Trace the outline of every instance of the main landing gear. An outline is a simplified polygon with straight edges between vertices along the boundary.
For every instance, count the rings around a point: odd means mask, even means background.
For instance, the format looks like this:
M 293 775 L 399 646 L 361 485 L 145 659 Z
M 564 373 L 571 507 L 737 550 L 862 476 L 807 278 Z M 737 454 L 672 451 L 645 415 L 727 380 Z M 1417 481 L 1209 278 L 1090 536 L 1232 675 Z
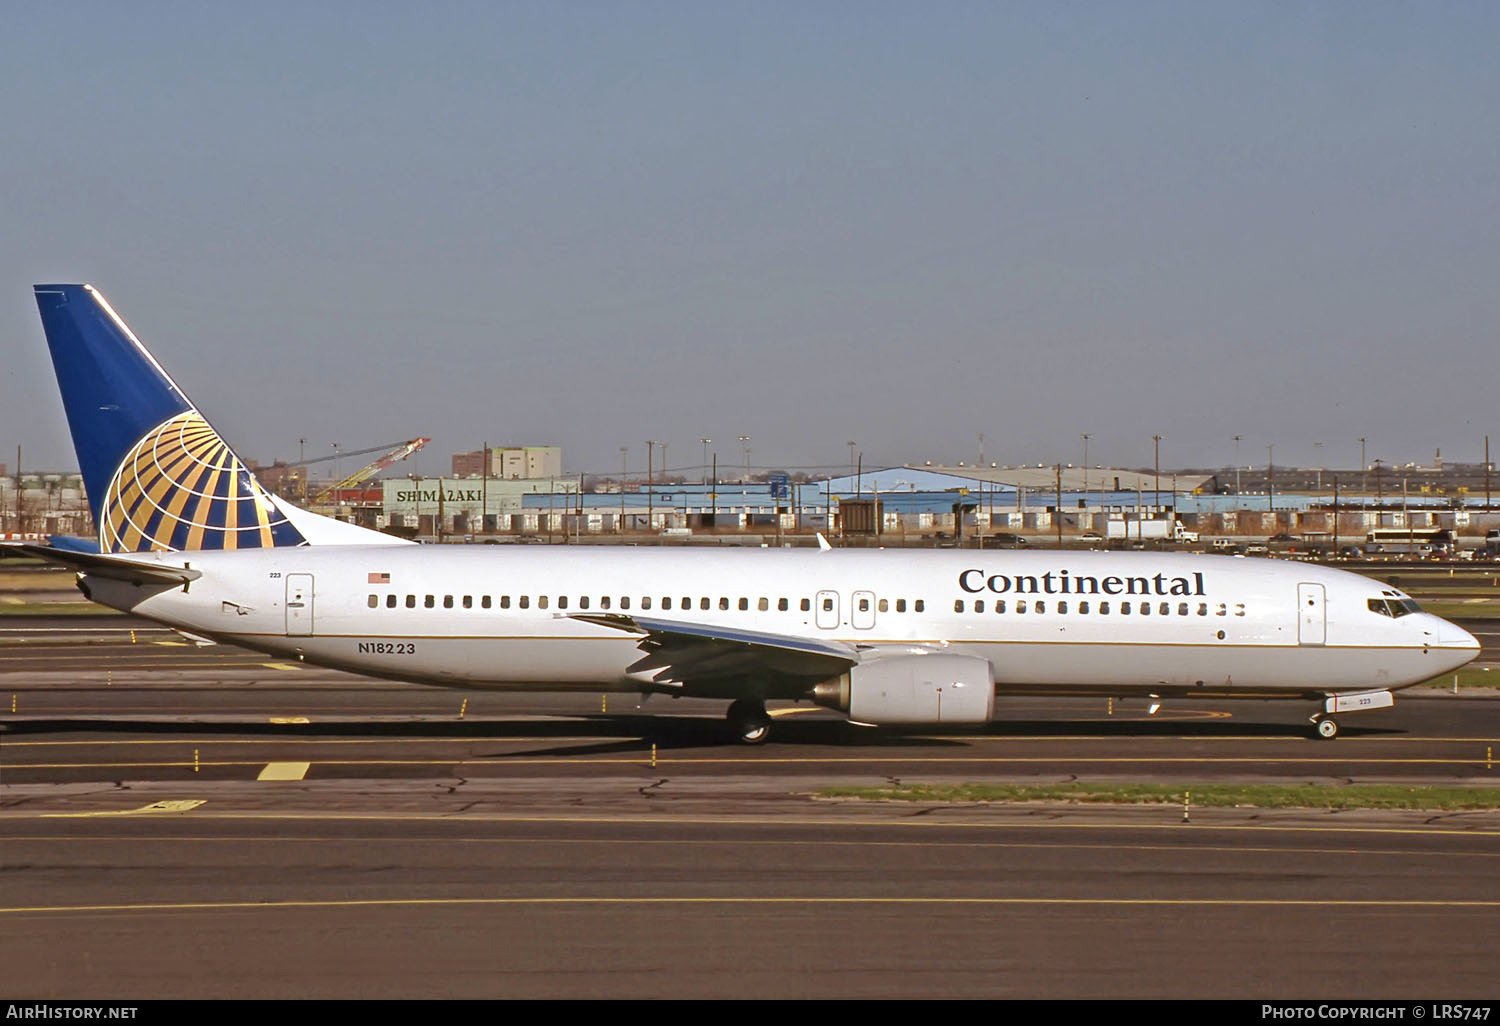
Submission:
M 734 701 L 729 707 L 725 716 L 742 743 L 753 745 L 764 743 L 769 736 L 771 721 L 763 702 L 744 699 Z

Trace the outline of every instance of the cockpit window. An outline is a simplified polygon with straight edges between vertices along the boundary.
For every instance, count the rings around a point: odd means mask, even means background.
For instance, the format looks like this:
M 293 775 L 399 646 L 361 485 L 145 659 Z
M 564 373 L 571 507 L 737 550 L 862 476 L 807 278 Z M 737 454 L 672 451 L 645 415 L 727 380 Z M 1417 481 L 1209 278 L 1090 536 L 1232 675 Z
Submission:
M 1413 613 L 1421 612 L 1419 605 L 1412 599 L 1369 599 L 1366 604 L 1369 610 L 1378 614 L 1398 618 Z

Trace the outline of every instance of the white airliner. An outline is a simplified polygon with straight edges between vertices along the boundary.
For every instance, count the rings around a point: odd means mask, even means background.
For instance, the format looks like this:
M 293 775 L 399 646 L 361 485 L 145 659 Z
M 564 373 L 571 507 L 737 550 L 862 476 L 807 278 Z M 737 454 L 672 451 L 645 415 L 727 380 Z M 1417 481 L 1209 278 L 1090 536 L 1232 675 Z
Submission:
M 1316 735 L 1334 737 L 1339 713 L 1391 706 L 1394 691 L 1457 668 L 1478 655 L 1477 639 L 1391 588 L 1349 572 L 1265 559 L 1150 553 L 821 550 L 711 550 L 597 547 L 419 546 L 310 513 L 266 493 L 95 288 L 87 285 L 38 285 L 36 295 L 98 532 L 98 550 L 82 551 L 62 539 L 18 548 L 73 567 L 89 599 L 172 626 L 186 635 L 372 676 L 470 689 L 615 691 L 723 698 L 740 739 L 755 744 L 769 735 L 766 700 L 811 700 L 868 724 L 945 726 L 988 722 L 996 694 L 1085 694 L 1166 698 L 1302 697 L 1313 703 Z

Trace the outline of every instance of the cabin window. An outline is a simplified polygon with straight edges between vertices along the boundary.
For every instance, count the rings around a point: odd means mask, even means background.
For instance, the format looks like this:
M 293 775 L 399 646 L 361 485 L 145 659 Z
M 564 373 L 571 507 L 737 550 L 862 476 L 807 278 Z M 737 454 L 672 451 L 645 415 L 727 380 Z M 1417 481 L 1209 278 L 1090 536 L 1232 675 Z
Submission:
M 464 609 L 471 609 L 473 604 L 471 595 L 465 595 L 462 599 L 462 605 Z
M 524 609 L 529 608 L 530 597 L 526 595 L 521 595 L 518 600 L 519 608 Z
M 1027 612 L 1027 602 L 1023 599 L 1018 599 L 1016 602 L 1016 612 L 1019 614 L 1023 614 Z
M 1101 615 L 1106 615 L 1110 613 L 1110 605 L 1109 601 L 1105 600 L 1099 602 L 1098 611 Z
M 1185 602 L 1180 602 L 1178 606 L 1178 616 L 1185 616 L 1189 615 L 1189 603 Z
M 547 609 L 549 605 L 549 597 L 545 595 L 539 595 L 537 602 L 537 608 L 542 609 Z
M 424 608 L 435 608 L 435 596 L 430 594 L 425 596 L 424 601 Z
M 833 611 L 834 605 L 832 598 L 824 598 L 822 601 L 822 611 L 829 612 Z
M 406 597 L 406 608 L 415 608 L 416 604 L 416 596 L 409 593 Z
M 769 599 L 763 597 L 758 600 L 757 609 L 762 612 L 769 611 Z
M 1057 613 L 1064 614 L 1068 612 L 1068 605 L 1066 600 L 1059 600 L 1057 604 Z
M 378 596 L 374 594 L 369 594 L 367 603 L 368 607 L 373 609 L 378 607 L 379 601 Z
M 718 608 L 722 611 L 726 611 L 731 607 L 728 598 L 721 596 L 718 601 Z
M 974 600 L 974 612 L 981 613 L 984 611 L 984 600 Z
M 506 595 L 501 595 L 499 602 L 500 609 L 510 609 L 510 596 Z
M 738 601 L 738 609 L 741 611 L 748 611 L 749 607 L 749 603 L 747 597 L 740 597 Z
M 443 606 L 446 609 L 450 609 L 454 607 L 454 597 L 451 595 L 444 595 Z
M 866 612 L 870 611 L 870 602 L 868 598 L 861 598 L 858 602 L 858 611 L 862 612 Z
M 800 611 L 806 612 L 810 610 L 810 600 L 804 597 L 800 602 Z
M 778 599 L 778 611 L 784 612 L 789 610 L 789 603 L 787 598 L 783 597 Z
M 648 596 L 642 596 L 640 603 L 640 608 L 643 610 L 650 610 L 652 607 L 652 599 Z
M 1150 615 L 1151 611 L 1151 604 L 1148 602 L 1141 602 L 1139 605 L 1139 611 L 1140 615 Z
M 1121 615 L 1129 615 L 1132 610 L 1130 601 L 1122 601 L 1120 604 L 1120 611 Z
M 1006 613 L 1006 600 L 1002 599 L 999 599 L 994 602 L 994 611 L 997 613 Z
M 1046 609 L 1045 600 L 1036 600 L 1033 605 L 1035 613 L 1045 613 Z
M 485 594 L 481 599 L 481 607 L 485 609 L 491 608 L 491 596 Z
M 1169 602 L 1160 602 L 1158 609 L 1158 613 L 1163 616 L 1170 615 L 1171 610 Z
M 1206 603 L 1199 603 L 1197 614 L 1201 617 L 1205 617 L 1209 615 L 1208 608 L 1208 604 Z
M 663 597 L 661 601 L 661 609 L 665 611 L 672 609 L 672 601 L 670 597 Z M 643 608 L 649 608 L 649 606 L 643 606 Z
M 882 598 L 878 602 L 878 612 L 883 613 L 888 612 L 889 607 L 887 599 Z
M 707 596 L 700 599 L 700 610 L 709 610 L 711 606 L 711 601 Z
M 914 600 L 914 611 L 919 613 L 924 611 L 925 607 L 924 600 L 920 599 Z
M 581 596 L 579 599 L 579 609 L 586 609 L 590 608 L 590 598 L 587 596 Z
M 896 600 L 896 611 L 903 614 L 906 610 L 906 600 L 903 598 Z
M 1235 616 L 1242 617 L 1246 615 L 1245 611 L 1245 607 L 1243 603 L 1239 603 L 1235 605 Z
M 612 600 L 610 596 L 602 596 L 600 600 L 600 608 L 606 610 L 612 608 Z
M 398 605 L 398 600 L 396 595 L 394 593 L 387 595 L 386 604 L 387 608 L 394 608 Z
M 1090 610 L 1090 603 L 1086 600 L 1081 600 L 1078 605 L 1079 605 L 1078 610 L 1080 614 L 1088 614 Z

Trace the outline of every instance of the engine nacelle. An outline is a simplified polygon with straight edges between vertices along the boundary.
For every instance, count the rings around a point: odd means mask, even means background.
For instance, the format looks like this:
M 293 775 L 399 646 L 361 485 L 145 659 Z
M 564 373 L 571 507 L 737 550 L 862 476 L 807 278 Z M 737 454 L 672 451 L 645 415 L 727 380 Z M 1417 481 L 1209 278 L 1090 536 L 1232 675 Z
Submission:
M 971 656 L 923 654 L 887 657 L 852 667 L 848 672 L 814 687 L 813 700 L 821 705 L 847 712 L 852 720 L 879 725 L 980 724 L 989 722 L 993 708 L 994 686 L 988 661 Z

